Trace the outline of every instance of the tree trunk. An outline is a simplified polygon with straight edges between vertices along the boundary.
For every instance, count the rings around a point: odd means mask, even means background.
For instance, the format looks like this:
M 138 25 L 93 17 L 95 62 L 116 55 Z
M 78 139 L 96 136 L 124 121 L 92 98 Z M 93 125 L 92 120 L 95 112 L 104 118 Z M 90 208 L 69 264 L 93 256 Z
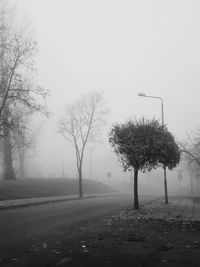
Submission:
M 134 210 L 138 210 L 139 208 L 138 193 L 138 169 L 136 168 L 134 168 Z
M 24 164 L 25 156 L 24 147 L 20 147 L 19 150 L 19 177 L 21 178 L 25 178 L 25 171 Z
M 15 178 L 13 167 L 12 152 L 11 144 L 10 139 L 10 135 L 8 132 L 7 134 L 4 138 L 4 142 L 3 159 L 3 163 L 4 169 L 3 176 L 4 180 L 14 180 Z
M 81 165 L 78 171 L 79 173 L 79 197 L 82 198 L 83 196 L 82 183 L 82 167 Z

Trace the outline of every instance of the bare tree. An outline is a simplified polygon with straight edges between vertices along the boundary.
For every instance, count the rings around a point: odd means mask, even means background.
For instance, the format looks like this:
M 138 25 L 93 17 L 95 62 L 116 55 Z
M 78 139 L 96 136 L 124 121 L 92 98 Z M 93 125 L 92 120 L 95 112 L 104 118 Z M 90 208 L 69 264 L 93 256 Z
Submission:
M 12 28 L 11 17 L 10 10 L 6 10 L 0 18 L 0 100 L 0 117 L 4 116 L 3 115 L 4 109 L 6 109 L 6 105 L 10 107 L 14 103 L 16 106 L 16 102 L 26 106 L 29 108 L 46 114 L 47 110 L 46 106 L 38 102 L 40 96 L 43 98 L 47 96 L 49 92 L 45 89 L 43 87 L 39 86 L 32 81 L 34 80 L 35 68 L 33 58 L 37 49 L 37 45 L 35 41 L 31 38 L 30 34 L 20 32 L 20 29 L 16 30 L 14 26 Z
M 47 108 L 42 99 L 48 95 L 48 91 L 34 82 L 34 78 L 35 70 L 33 58 L 36 51 L 36 43 L 30 36 L 19 29 L 17 30 L 14 26 L 13 11 L 11 8 L 7 8 L 7 2 L 2 0 L 1 1 L 4 5 L 4 9 L 0 16 L 0 126 L 1 130 L 0 132 L 4 142 L 3 146 L 4 164 L 4 179 L 14 179 L 15 177 L 12 164 L 12 135 L 22 133 L 24 130 L 23 123 L 19 123 L 20 119 L 19 114 L 17 110 L 22 107 L 26 107 L 30 110 L 40 112 L 46 115 L 48 114 Z
M 187 138 L 187 140 L 181 141 L 178 142 L 180 148 L 180 152 L 183 153 L 185 153 L 187 155 L 185 159 L 186 159 L 187 163 L 188 161 L 190 166 L 191 163 L 193 163 L 198 166 L 199 169 L 200 167 L 200 133 L 199 128 L 196 132 L 196 133 L 192 134 L 195 136 L 191 137 L 188 133 Z
M 182 159 L 186 167 L 190 174 L 191 194 L 193 196 L 194 189 L 193 184 L 193 178 L 195 175 L 197 179 L 200 173 L 200 131 L 198 128 L 197 131 L 193 132 L 191 133 L 193 134 L 187 134 L 187 139 L 186 139 L 183 141 L 179 141 L 180 152 L 181 152 L 183 156 Z
M 17 112 L 18 114 L 18 118 L 19 129 L 20 129 L 16 134 L 12 135 L 12 151 L 14 155 L 17 159 L 18 165 L 18 174 L 20 178 L 24 178 L 26 177 L 25 166 L 25 157 L 27 156 L 27 152 L 31 150 L 34 151 L 34 148 L 36 143 L 36 139 L 40 130 L 42 126 L 42 124 L 40 123 L 36 125 L 34 123 L 34 127 L 31 123 L 31 119 L 33 118 L 35 112 L 24 106 Z
M 96 137 L 100 132 L 101 128 L 105 123 L 105 116 L 108 112 L 108 109 L 105 104 L 103 97 L 101 93 L 89 93 L 91 94 L 84 95 L 73 104 L 66 107 L 64 116 L 59 120 L 58 125 L 58 130 L 66 140 L 70 142 L 73 146 L 75 150 L 76 156 L 76 161 L 79 177 L 79 196 L 81 197 L 83 196 L 82 181 L 82 170 L 84 154 L 85 148 L 87 143 L 95 141 Z

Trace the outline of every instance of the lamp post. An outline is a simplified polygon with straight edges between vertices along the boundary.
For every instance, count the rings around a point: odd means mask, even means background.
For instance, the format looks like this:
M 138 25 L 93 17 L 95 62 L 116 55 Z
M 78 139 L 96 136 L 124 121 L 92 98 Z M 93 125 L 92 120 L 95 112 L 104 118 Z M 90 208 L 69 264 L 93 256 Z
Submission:
M 164 127 L 164 112 L 163 101 L 162 97 L 154 96 L 150 96 L 143 93 L 138 93 L 138 96 L 152 98 L 159 99 L 161 101 L 161 105 L 162 119 L 162 124 Z M 165 199 L 165 203 L 168 204 L 168 199 L 167 184 L 166 172 L 166 168 L 164 165 L 164 185 Z

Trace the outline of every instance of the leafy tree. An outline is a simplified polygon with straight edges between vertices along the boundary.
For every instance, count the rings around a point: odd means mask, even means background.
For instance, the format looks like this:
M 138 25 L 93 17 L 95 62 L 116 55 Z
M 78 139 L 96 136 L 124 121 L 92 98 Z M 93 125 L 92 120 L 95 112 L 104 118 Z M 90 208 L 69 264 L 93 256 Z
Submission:
M 84 95 L 80 98 L 73 104 L 66 107 L 64 116 L 59 120 L 58 125 L 58 130 L 66 140 L 70 142 L 73 146 L 75 150 L 76 154 L 76 161 L 79 177 L 79 196 L 81 197 L 83 196 L 82 181 L 82 168 L 85 149 L 88 142 L 94 141 L 99 133 L 100 133 L 101 127 L 105 122 L 105 116 L 109 110 L 105 107 L 105 103 L 102 94 L 95 92 Z
M 156 168 L 160 166 L 164 167 L 168 167 L 170 170 L 177 166 L 180 160 L 180 153 L 179 148 L 174 139 L 173 135 L 167 130 L 166 126 L 161 126 L 157 120 L 147 120 L 143 119 L 134 121 L 130 120 L 122 124 L 118 124 L 114 125 L 109 135 L 109 143 L 113 148 L 119 159 L 122 164 L 124 171 L 131 170 L 131 168 L 134 168 L 134 209 L 139 209 L 138 194 L 138 171 L 140 170 L 144 172 L 149 171 Z

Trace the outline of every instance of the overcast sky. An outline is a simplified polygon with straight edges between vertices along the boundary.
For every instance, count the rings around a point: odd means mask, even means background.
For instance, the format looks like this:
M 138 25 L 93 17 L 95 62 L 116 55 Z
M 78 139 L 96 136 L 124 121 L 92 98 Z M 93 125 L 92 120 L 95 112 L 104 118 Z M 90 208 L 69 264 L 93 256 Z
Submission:
M 52 95 L 49 101 L 50 107 L 55 114 L 60 115 L 65 104 L 71 103 L 82 94 L 94 90 L 103 91 L 111 112 L 108 119 L 110 126 L 114 121 L 122 122 L 131 116 L 161 119 L 161 108 L 159 100 L 140 97 L 136 96 L 138 92 L 143 92 L 148 95 L 161 96 L 164 100 L 164 110 L 165 122 L 172 133 L 179 139 L 183 139 L 186 134 L 200 125 L 200 89 L 200 18 L 199 14 L 200 4 L 199 0 L 170 0 L 166 1 L 158 0 L 71 0 L 13 0 L 18 3 L 21 14 L 30 20 L 34 31 L 34 37 L 38 43 L 39 51 L 36 60 L 40 83 L 52 91 Z

